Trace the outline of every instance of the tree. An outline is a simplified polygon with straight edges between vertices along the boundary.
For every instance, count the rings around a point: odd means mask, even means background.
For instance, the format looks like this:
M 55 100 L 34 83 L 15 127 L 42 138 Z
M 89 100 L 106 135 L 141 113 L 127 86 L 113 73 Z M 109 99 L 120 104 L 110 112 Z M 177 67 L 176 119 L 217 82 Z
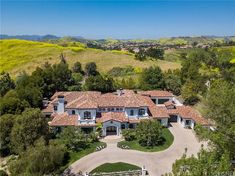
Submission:
M 96 76 L 98 74 L 97 69 L 96 63 L 94 62 L 90 62 L 86 64 L 85 67 L 85 74 L 88 76 Z
M 69 68 L 67 63 L 61 62 L 58 64 L 53 65 L 53 81 L 56 91 L 63 91 L 67 90 L 70 85 L 72 85 L 72 72 Z
M 70 150 L 76 151 L 80 151 L 88 147 L 89 146 L 89 142 L 93 142 L 89 139 L 89 136 L 85 135 L 81 130 L 80 128 L 76 127 L 66 127 L 59 136 L 59 138 L 66 147 Z
M 188 80 L 192 80 L 195 81 L 199 79 L 201 75 L 199 72 L 199 69 L 201 66 L 202 54 L 198 54 L 198 52 L 196 51 L 194 52 L 192 52 L 187 59 L 183 60 L 182 64 L 181 73 L 181 78 L 183 83 L 184 83 Z M 203 57 L 204 59 L 204 56 Z
M 8 156 L 6 155 L 10 154 L 10 135 L 14 122 L 14 120 L 15 116 L 11 114 L 6 114 L 2 116 L 0 116 L 0 156 Z
M 226 173 L 224 174 L 228 175 L 232 174 L 232 170 L 229 158 L 227 153 L 222 153 L 220 157 L 219 158 L 217 152 L 213 151 L 207 151 L 203 149 L 200 149 L 202 150 L 198 153 L 197 157 L 193 156 L 186 158 L 186 154 L 183 155 L 181 159 L 177 160 L 176 161 L 173 165 L 172 171 L 174 175 L 181 176 L 186 176 L 193 175 L 191 176 L 208 175 L 221 175 L 221 173 Z
M 149 48 L 146 52 L 146 54 L 150 57 L 154 58 L 155 59 L 159 59 L 163 60 L 164 58 L 164 50 L 159 48 L 154 48 L 153 47 Z
M 71 91 L 80 91 L 82 89 L 82 85 L 83 77 L 81 73 L 72 73 L 73 83 L 71 86 L 69 86 L 68 90 Z
M 199 88 L 197 83 L 192 81 L 189 81 L 187 82 L 183 85 L 181 93 L 182 93 L 182 97 L 184 98 L 184 104 L 189 105 L 193 105 L 195 104 L 200 100 L 197 94 L 198 92 L 198 88 Z
M 141 61 L 147 60 L 145 59 L 147 58 L 144 50 L 140 50 L 139 52 L 135 54 L 135 59 Z
M 11 132 L 11 145 L 13 152 L 14 152 L 18 154 L 23 151 L 24 151 L 29 147 L 33 145 L 35 141 L 41 137 L 47 138 L 48 132 L 48 126 L 47 122 L 45 118 L 39 109 L 34 109 L 30 108 L 21 113 L 23 114 L 18 116 L 17 117 Z
M 151 147 L 158 145 L 162 142 L 162 128 L 161 124 L 157 121 L 153 120 L 142 120 L 138 125 L 136 129 L 136 134 L 138 142 L 139 140 L 140 145 L 144 146 Z
M 30 147 L 27 151 L 22 153 L 17 160 L 11 162 L 10 167 L 9 169 L 12 175 L 32 175 L 37 176 L 46 175 L 50 175 L 54 172 L 55 172 L 64 164 L 66 153 L 64 147 L 55 143 L 51 143 L 48 145 L 46 145 L 44 139 L 39 139 L 41 140 L 36 141 L 35 147 Z
M 175 71 L 168 70 L 164 75 L 166 89 L 169 91 L 172 91 L 174 95 L 180 95 L 181 91 L 182 84 L 180 76 L 180 70 L 173 70 Z
M 206 106 L 204 113 L 205 117 L 206 117 L 215 121 L 217 126 L 216 131 L 209 135 L 208 136 L 208 137 L 213 143 L 216 147 L 217 150 L 221 152 L 228 151 L 233 160 L 234 158 L 235 160 L 235 139 L 234 141 L 235 135 L 235 108 L 234 110 L 235 104 L 235 89 L 234 85 L 221 80 L 216 80 L 212 85 L 210 90 L 209 90 L 205 100 L 204 99 L 204 103 Z
M 152 67 L 151 65 L 151 67 L 144 69 L 140 77 L 140 88 L 145 89 L 143 90 L 156 89 L 164 89 L 165 85 L 164 78 L 162 71 L 159 67 L 156 66 Z
M 9 90 L 6 95 L 2 98 L 0 98 L 0 115 L 7 114 L 20 114 L 25 108 L 30 107 L 29 103 L 28 102 L 24 100 L 20 100 L 20 99 L 16 91 L 14 90 Z
M 0 97 L 5 95 L 7 92 L 8 91 L 11 89 L 14 89 L 15 85 L 13 80 L 11 78 L 9 74 L 9 73 L 2 72 L 0 75 Z
M 85 90 L 93 91 L 110 92 L 115 90 L 115 87 L 113 79 L 109 77 L 108 76 L 104 77 L 100 75 L 96 75 L 98 76 L 91 76 L 86 79 L 85 84 L 84 86 Z
M 28 102 L 31 106 L 32 107 L 42 107 L 42 101 L 43 99 L 41 91 L 39 87 L 31 87 L 29 84 L 28 86 L 22 87 L 19 88 L 19 87 L 16 89 L 17 93 L 19 96 L 20 100 L 24 100 Z
M 62 52 L 60 55 L 60 61 L 65 64 L 66 64 L 66 59 L 64 54 Z
M 75 73 L 81 73 L 82 74 L 83 73 L 82 68 L 82 66 L 80 62 L 75 62 L 72 68 L 72 71 Z

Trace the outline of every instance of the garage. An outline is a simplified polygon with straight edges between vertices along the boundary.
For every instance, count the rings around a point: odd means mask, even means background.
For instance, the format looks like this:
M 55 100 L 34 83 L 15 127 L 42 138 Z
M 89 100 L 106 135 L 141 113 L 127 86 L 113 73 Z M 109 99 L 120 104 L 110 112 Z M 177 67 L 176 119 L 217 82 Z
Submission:
M 113 126 L 108 126 L 106 129 L 106 135 L 117 135 L 117 127 Z
M 170 115 L 169 122 L 177 122 L 178 117 L 176 116 L 178 115 Z

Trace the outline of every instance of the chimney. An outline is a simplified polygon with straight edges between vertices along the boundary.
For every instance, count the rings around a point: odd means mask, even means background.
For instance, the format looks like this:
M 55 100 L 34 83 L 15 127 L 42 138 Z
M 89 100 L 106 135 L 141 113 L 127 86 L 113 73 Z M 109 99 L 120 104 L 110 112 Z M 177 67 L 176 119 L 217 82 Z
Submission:
M 117 95 L 120 96 L 123 94 L 123 89 L 121 88 L 119 89 L 117 89 Z
M 48 106 L 49 102 L 47 98 L 43 98 L 43 108 L 46 108 Z
M 58 97 L 58 103 L 57 112 L 60 113 L 64 113 L 65 111 L 65 100 L 64 95 L 58 95 L 57 99 Z

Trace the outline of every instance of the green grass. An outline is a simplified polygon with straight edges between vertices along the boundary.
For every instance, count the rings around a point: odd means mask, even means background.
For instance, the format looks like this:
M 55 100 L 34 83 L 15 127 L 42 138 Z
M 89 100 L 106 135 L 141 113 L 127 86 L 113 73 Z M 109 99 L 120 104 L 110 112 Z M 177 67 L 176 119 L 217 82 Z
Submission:
M 63 52 L 70 67 L 72 67 L 73 63 L 77 61 L 81 62 L 83 69 L 86 63 L 90 62 L 94 62 L 97 64 L 98 72 L 105 73 L 110 70 L 114 67 L 124 67 L 130 65 L 136 68 L 145 68 L 150 66 L 157 65 L 162 68 L 162 70 L 174 69 L 181 68 L 180 63 L 161 60 L 155 61 L 149 60 L 143 61 L 139 61 L 134 59 L 134 55 L 128 52 L 118 51 L 106 51 L 95 49 L 91 49 L 87 48 L 83 45 L 76 44 L 75 46 L 68 45 L 67 47 L 62 46 L 57 44 L 41 42 L 21 40 L 11 39 L 7 40 L 0 40 L 0 72 L 4 70 L 10 73 L 13 77 L 17 76 L 20 72 L 25 71 L 29 73 L 33 72 L 37 66 L 42 66 L 46 61 L 52 64 L 60 62 L 59 57 L 62 52 Z
M 96 151 L 96 147 L 98 146 L 102 146 L 100 145 L 104 146 L 105 145 L 106 147 L 106 143 L 102 142 L 95 142 L 90 144 L 89 148 L 83 150 L 78 152 L 74 152 L 70 151 L 69 154 L 69 159 L 67 163 L 67 164 L 64 165 L 60 167 L 60 168 L 57 172 L 57 173 L 61 173 L 70 165 L 74 162 L 78 160 L 87 155 Z
M 141 168 L 135 165 L 130 164 L 126 163 L 118 162 L 116 163 L 106 163 L 102 165 L 98 166 L 98 167 L 91 171 L 91 173 L 96 173 L 107 172 L 105 173 L 111 172 L 126 171 L 133 170 L 137 170 L 141 169 Z
M 70 152 L 70 157 L 69 164 L 71 164 L 77 160 L 78 160 L 83 157 L 87 155 L 96 151 L 96 147 L 98 146 L 102 146 L 100 145 L 104 146 L 105 145 L 106 147 L 106 143 L 102 142 L 96 142 L 91 144 L 90 143 L 90 147 L 86 149 L 79 152 Z
M 168 148 L 173 142 L 174 138 L 170 131 L 166 128 L 163 128 L 163 137 L 165 140 L 162 145 L 157 146 L 150 148 L 145 147 L 140 145 L 137 140 L 131 141 L 122 141 L 117 144 L 119 145 L 129 146 L 130 149 L 142 151 L 147 152 L 156 152 L 164 150 Z

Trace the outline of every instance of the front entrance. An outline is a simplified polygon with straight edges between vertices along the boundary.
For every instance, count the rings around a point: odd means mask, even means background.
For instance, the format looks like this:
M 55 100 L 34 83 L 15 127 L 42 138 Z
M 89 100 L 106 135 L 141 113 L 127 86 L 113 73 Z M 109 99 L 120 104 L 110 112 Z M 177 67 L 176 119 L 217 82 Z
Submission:
M 117 135 L 117 127 L 113 126 L 108 126 L 106 129 L 106 135 Z

